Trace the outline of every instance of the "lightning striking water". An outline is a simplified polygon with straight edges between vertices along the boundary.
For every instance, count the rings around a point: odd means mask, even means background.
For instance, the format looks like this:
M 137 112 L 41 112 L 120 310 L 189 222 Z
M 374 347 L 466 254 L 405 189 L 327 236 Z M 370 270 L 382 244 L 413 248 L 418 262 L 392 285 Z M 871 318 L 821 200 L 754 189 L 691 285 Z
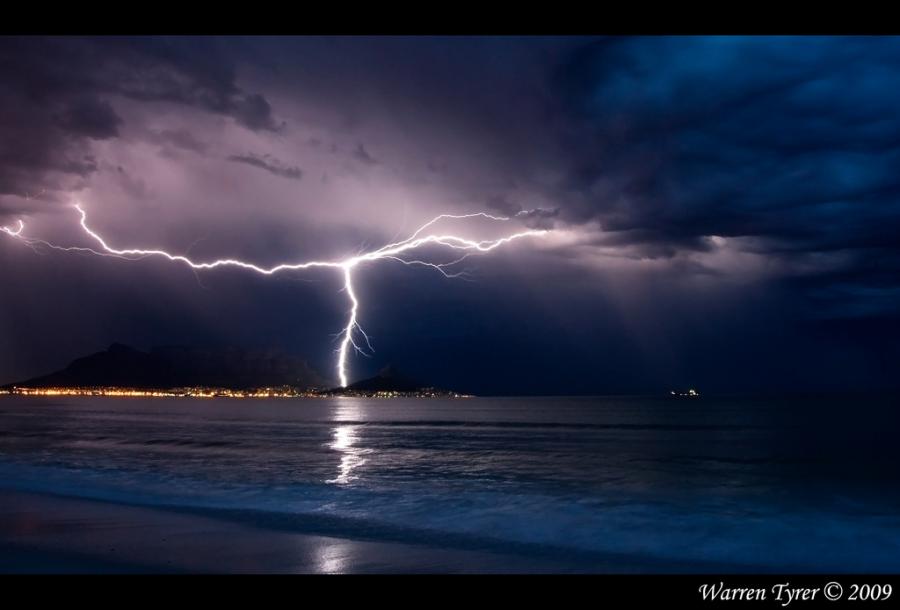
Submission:
M 80 227 L 98 245 L 100 249 L 81 246 L 61 246 L 44 240 L 23 235 L 25 224 L 19 219 L 16 229 L 0 226 L 0 231 L 20 240 L 36 250 L 38 246 L 66 252 L 77 252 L 135 260 L 154 256 L 185 264 L 195 270 L 201 270 L 232 266 L 267 275 L 283 272 L 319 268 L 333 268 L 342 270 L 344 278 L 344 288 L 351 305 L 346 325 L 340 334 L 341 339 L 337 352 L 336 368 L 341 387 L 348 386 L 347 359 L 351 347 L 357 352 L 365 354 L 356 337 L 362 338 L 367 348 L 372 350 L 369 338 L 358 323 L 360 304 L 353 285 L 353 272 L 360 264 L 382 260 L 391 260 L 405 264 L 430 267 L 449 278 L 464 276 L 464 272 L 456 272 L 452 269 L 472 254 L 485 253 L 523 237 L 534 237 L 546 234 L 547 230 L 526 230 L 493 240 L 473 240 L 451 234 L 425 233 L 440 220 L 460 220 L 478 218 L 501 222 L 511 219 L 481 212 L 461 215 L 441 214 L 418 228 L 410 237 L 346 259 L 333 261 L 310 261 L 295 263 L 281 263 L 269 268 L 231 258 L 220 259 L 209 262 L 197 262 L 183 255 L 173 254 L 161 249 L 113 248 L 102 237 L 88 226 L 86 211 L 77 202 L 74 207 L 80 215 Z M 463 254 L 452 261 L 442 263 L 406 258 L 407 253 L 430 245 L 440 246 L 459 251 Z

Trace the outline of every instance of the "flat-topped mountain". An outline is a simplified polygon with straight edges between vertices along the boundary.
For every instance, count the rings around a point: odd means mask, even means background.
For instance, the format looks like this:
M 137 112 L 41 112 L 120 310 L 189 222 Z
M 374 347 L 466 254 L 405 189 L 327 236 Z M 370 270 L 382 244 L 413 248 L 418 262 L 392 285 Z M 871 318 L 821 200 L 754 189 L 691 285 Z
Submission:
M 174 388 L 203 386 L 236 389 L 283 386 L 304 388 L 321 387 L 327 384 L 304 360 L 276 350 L 248 350 L 237 348 L 201 348 L 176 346 L 158 347 L 143 351 L 114 342 L 107 350 L 76 359 L 62 370 L 9 385 L 23 388 L 72 387 Z

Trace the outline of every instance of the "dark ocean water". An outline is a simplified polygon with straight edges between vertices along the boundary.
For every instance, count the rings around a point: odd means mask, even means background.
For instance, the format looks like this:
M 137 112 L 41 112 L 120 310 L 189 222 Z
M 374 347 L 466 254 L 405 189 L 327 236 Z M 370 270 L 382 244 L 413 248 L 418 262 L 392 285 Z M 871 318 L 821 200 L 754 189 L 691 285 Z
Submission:
M 791 398 L 703 398 L 696 400 L 637 397 L 428 399 L 217 400 L 0 397 L 0 488 L 56 493 L 140 505 L 164 505 L 186 511 L 211 511 L 276 529 L 448 547 L 475 548 L 561 558 L 589 567 L 601 557 L 628 556 L 648 566 L 697 563 L 730 571 L 900 571 L 900 464 L 896 402 L 893 397 L 847 396 Z

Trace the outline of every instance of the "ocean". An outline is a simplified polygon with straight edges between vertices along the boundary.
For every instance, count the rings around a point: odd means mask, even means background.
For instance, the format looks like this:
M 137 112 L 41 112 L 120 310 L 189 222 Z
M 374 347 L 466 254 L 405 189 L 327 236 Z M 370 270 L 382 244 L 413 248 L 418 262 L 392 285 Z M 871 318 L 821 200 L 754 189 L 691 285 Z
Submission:
M 0 397 L 0 488 L 218 516 L 262 528 L 369 541 L 397 542 L 424 548 L 479 550 L 554 561 L 572 571 L 615 571 L 618 557 L 629 571 L 770 572 L 900 572 L 900 509 L 895 398 L 859 395 L 831 397 L 569 397 L 436 399 L 159 399 Z

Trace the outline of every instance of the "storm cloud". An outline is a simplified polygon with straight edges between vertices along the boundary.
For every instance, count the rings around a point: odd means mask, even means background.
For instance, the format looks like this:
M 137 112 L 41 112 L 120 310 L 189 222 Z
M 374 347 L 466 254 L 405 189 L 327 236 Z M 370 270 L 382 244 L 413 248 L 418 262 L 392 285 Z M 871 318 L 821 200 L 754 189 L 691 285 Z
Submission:
M 0 49 L 0 225 L 24 218 L 30 230 L 73 241 L 68 203 L 78 197 L 118 243 L 163 245 L 205 256 L 245 256 L 261 262 L 342 256 L 405 233 L 437 214 L 485 211 L 512 218 L 515 225 L 553 230 L 545 241 L 471 262 L 474 282 L 454 282 L 417 270 L 377 267 L 359 283 L 368 300 L 363 322 L 380 340 L 375 360 L 355 363 L 362 371 L 393 360 L 432 380 L 481 392 L 514 392 L 524 370 L 544 371 L 527 391 L 639 391 L 682 383 L 726 390 L 737 388 L 889 385 L 900 325 L 900 39 L 872 37 L 524 37 L 143 38 L 3 38 Z M 122 286 L 125 271 L 78 257 L 65 263 L 89 278 L 78 311 L 115 311 L 128 303 L 142 322 L 119 321 L 93 342 L 87 334 L 68 348 L 69 357 L 110 342 L 157 336 L 284 347 L 327 367 L 332 347 L 314 338 L 339 328 L 344 306 L 326 276 L 248 288 L 239 278 L 192 274 L 149 264 L 141 268 L 170 298 L 164 309 L 136 297 L 147 287 Z M 0 242 L 7 283 L 18 288 L 4 307 L 7 344 L 0 348 L 0 378 L 43 372 L 48 338 L 28 347 L 29 338 L 60 333 L 78 320 L 66 311 L 23 326 L 13 321 L 27 303 L 54 299 L 38 270 L 49 258 Z M 252 329 L 260 319 L 284 321 L 291 330 Z M 281 290 L 296 295 L 290 307 Z
M 251 153 L 244 155 L 230 155 L 227 160 L 248 165 L 262 169 L 274 175 L 286 178 L 297 180 L 301 179 L 302 175 L 302 170 L 294 166 L 285 166 L 279 161 L 268 155 L 256 155 Z
M 119 138 L 122 119 L 116 109 L 115 99 L 153 103 L 182 105 L 225 116 L 250 130 L 275 131 L 281 128 L 264 96 L 237 87 L 234 59 L 222 49 L 222 42 L 211 38 L 61 38 L 7 37 L 0 41 L 0 72 L 5 80 L 0 100 L 4 113 L 0 123 L 0 194 L 21 197 L 42 191 L 44 199 L 56 199 L 84 187 L 86 178 L 99 169 L 89 141 Z M 0 211 L 21 208 L 6 200 L 0 203 Z
M 594 42 L 577 51 L 556 73 L 564 112 L 571 125 L 568 141 L 576 154 L 564 184 L 572 195 L 566 210 L 575 223 L 596 218 L 617 243 L 638 244 L 648 256 L 673 256 L 686 249 L 710 251 L 710 237 L 743 239 L 739 248 L 781 263 L 815 289 L 839 280 L 849 288 L 840 298 L 853 299 L 854 292 L 892 291 L 900 274 L 898 263 L 900 123 L 893 110 L 900 101 L 900 41 L 892 38 L 723 38 L 616 39 Z M 895 313 L 898 303 L 887 297 L 882 303 L 886 313 Z

